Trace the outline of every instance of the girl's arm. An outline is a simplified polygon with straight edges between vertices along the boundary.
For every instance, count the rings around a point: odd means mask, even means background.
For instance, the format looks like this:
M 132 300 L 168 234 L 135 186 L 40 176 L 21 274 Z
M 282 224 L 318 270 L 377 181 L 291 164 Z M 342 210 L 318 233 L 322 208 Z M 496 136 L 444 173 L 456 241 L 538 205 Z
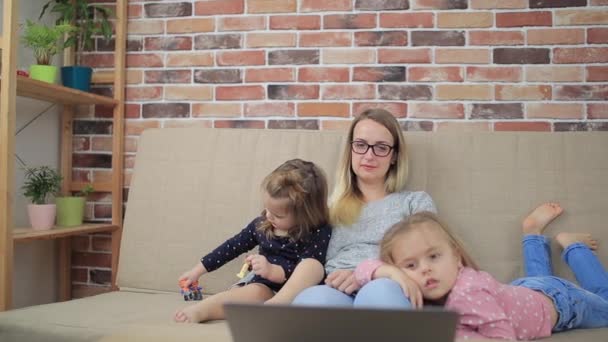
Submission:
M 259 221 L 258 217 L 251 222 L 241 231 L 226 241 L 201 259 L 201 264 L 207 272 L 211 272 L 215 270 L 244 253 L 249 251 L 259 244 L 256 234 L 256 227 Z
M 309 287 L 319 284 L 322 280 L 324 276 L 324 269 L 322 264 L 317 260 L 312 258 L 308 258 L 301 261 L 296 267 L 292 275 L 277 294 L 271 299 L 266 302 L 268 304 L 290 304 L 293 300 L 300 292 Z
M 178 279 L 178 283 L 181 284 L 182 281 L 184 281 L 183 286 L 187 287 L 191 285 L 193 282 L 198 280 L 203 274 L 207 273 L 207 271 L 203 265 L 199 261 L 193 268 L 188 271 L 184 272 Z
M 422 294 L 417 284 L 399 268 L 395 266 L 386 264 L 379 260 L 366 260 L 358 265 L 355 271 L 355 278 L 360 285 L 363 286 L 373 279 L 386 278 L 390 279 L 398 283 L 402 289 L 406 297 L 408 297 L 414 308 L 422 308 L 423 304 Z

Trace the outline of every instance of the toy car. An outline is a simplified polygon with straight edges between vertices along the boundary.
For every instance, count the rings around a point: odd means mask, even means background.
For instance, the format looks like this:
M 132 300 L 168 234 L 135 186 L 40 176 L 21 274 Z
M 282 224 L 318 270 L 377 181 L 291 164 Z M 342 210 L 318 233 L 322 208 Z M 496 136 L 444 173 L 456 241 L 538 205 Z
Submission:
M 185 282 L 183 279 L 180 283 L 181 290 L 181 294 L 182 294 L 185 301 L 203 300 L 202 299 L 202 291 L 201 293 L 202 288 L 199 285 L 198 281 L 195 281 L 188 286 L 184 286 Z

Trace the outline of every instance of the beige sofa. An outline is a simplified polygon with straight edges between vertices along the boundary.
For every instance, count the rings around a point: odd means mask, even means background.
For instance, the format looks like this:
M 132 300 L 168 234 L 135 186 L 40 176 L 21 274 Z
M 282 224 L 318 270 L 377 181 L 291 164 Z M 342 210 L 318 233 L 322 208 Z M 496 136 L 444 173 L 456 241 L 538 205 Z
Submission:
M 242 228 L 260 209 L 259 183 L 266 174 L 286 159 L 297 157 L 315 161 L 324 168 L 333 184 L 333 175 L 342 147 L 344 132 L 181 128 L 146 131 L 141 138 L 126 213 L 118 276 L 119 291 L 67 302 L 32 307 L 0 313 L 0 341 L 81 341 L 102 339 L 106 341 L 158 341 L 169 340 L 230 341 L 230 335 L 224 322 L 194 325 L 179 325 L 171 322 L 174 310 L 185 305 L 175 284 L 178 275 L 197 261 L 200 256 Z M 436 202 L 440 213 L 461 235 L 483 267 L 501 280 L 508 281 L 522 275 L 519 222 L 531 208 L 544 201 L 559 201 L 567 211 L 549 228 L 549 235 L 564 230 L 590 231 L 603 242 L 597 254 L 608 264 L 608 134 L 596 132 L 567 133 L 440 133 L 406 132 L 411 159 L 410 189 L 429 191 Z M 206 293 L 223 290 L 236 279 L 240 261 L 236 261 L 201 279 Z M 553 336 L 550 341 L 608 341 L 608 328 L 564 333 Z M 570 274 L 555 254 L 556 273 L 570 278 Z

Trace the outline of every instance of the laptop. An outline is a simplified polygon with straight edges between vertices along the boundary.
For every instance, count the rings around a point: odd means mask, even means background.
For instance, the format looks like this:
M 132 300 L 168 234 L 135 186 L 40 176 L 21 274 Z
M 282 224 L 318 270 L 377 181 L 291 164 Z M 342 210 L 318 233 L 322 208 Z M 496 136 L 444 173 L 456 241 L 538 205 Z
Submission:
M 403 310 L 293 306 L 229 303 L 225 305 L 225 313 L 234 342 L 334 342 L 338 341 L 359 342 L 378 342 L 382 341 L 409 342 L 427 341 L 438 342 L 454 342 L 458 313 L 439 309 Z

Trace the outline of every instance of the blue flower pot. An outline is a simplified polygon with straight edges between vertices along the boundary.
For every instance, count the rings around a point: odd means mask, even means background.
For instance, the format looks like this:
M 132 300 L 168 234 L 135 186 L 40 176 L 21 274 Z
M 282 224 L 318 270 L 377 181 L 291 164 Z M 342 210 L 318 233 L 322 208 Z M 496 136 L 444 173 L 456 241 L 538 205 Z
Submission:
M 92 72 L 92 68 L 88 67 L 80 66 L 69 66 L 61 68 L 61 73 L 62 83 L 64 86 L 88 92 L 90 88 Z

